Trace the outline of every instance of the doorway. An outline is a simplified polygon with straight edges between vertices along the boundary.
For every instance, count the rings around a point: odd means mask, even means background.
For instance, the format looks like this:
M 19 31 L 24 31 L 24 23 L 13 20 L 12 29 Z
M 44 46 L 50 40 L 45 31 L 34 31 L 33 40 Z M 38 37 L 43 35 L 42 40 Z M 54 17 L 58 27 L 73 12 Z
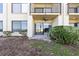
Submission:
M 51 28 L 51 24 L 50 23 L 38 22 L 39 23 L 35 23 L 35 35 L 43 35 L 47 33 L 48 33 L 49 29 Z

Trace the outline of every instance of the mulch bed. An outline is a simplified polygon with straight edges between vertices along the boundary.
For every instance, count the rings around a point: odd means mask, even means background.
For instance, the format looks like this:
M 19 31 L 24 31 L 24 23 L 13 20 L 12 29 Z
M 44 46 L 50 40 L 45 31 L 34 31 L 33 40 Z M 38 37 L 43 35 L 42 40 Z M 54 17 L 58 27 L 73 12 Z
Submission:
M 43 55 L 47 55 L 42 52 L 41 53 L 41 49 L 35 48 L 31 48 L 30 42 L 31 43 L 29 39 L 26 37 L 19 37 L 15 36 L 17 37 L 0 37 L 0 56 L 30 56 Z

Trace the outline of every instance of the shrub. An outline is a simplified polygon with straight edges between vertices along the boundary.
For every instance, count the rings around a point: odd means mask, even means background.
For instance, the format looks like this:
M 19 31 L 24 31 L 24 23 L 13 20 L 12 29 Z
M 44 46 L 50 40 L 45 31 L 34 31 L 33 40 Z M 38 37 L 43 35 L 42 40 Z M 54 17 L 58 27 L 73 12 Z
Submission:
M 7 36 L 11 36 L 11 33 L 13 32 L 9 31 L 4 31 L 3 33 Z
M 50 29 L 49 32 L 50 39 L 55 41 L 56 42 L 63 44 L 76 44 L 77 40 L 78 42 L 79 36 L 78 38 L 79 33 L 79 29 L 75 28 L 76 27 L 66 26 L 57 26 L 55 27 Z
M 18 32 L 24 36 L 27 36 L 27 30 L 21 30 L 22 31 Z

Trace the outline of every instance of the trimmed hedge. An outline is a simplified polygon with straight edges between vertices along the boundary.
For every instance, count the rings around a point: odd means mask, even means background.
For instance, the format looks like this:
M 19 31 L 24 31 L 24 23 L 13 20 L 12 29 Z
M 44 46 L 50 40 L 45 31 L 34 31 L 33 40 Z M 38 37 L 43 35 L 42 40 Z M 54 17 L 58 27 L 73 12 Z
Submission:
M 79 36 L 78 38 L 79 34 L 79 29 L 75 28 L 76 27 L 66 26 L 58 26 L 51 28 L 49 31 L 49 33 L 50 39 L 56 42 L 63 44 L 76 44 L 77 40 L 78 42 Z
M 4 31 L 3 33 L 7 36 L 11 36 L 11 33 L 13 32 L 9 31 Z
M 21 30 L 22 31 L 18 32 L 24 36 L 27 36 L 27 30 Z

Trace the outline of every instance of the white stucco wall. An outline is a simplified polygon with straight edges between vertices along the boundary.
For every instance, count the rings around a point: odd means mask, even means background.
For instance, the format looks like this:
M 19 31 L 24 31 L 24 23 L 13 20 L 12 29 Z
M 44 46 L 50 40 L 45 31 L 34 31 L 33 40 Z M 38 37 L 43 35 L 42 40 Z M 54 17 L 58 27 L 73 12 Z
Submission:
M 54 27 L 58 25 L 58 18 L 57 17 L 53 20 L 52 27 Z
M 65 20 L 62 19 L 62 15 L 59 15 L 54 19 L 53 24 L 53 28 L 55 26 L 59 26 L 63 25 L 63 21 Z

